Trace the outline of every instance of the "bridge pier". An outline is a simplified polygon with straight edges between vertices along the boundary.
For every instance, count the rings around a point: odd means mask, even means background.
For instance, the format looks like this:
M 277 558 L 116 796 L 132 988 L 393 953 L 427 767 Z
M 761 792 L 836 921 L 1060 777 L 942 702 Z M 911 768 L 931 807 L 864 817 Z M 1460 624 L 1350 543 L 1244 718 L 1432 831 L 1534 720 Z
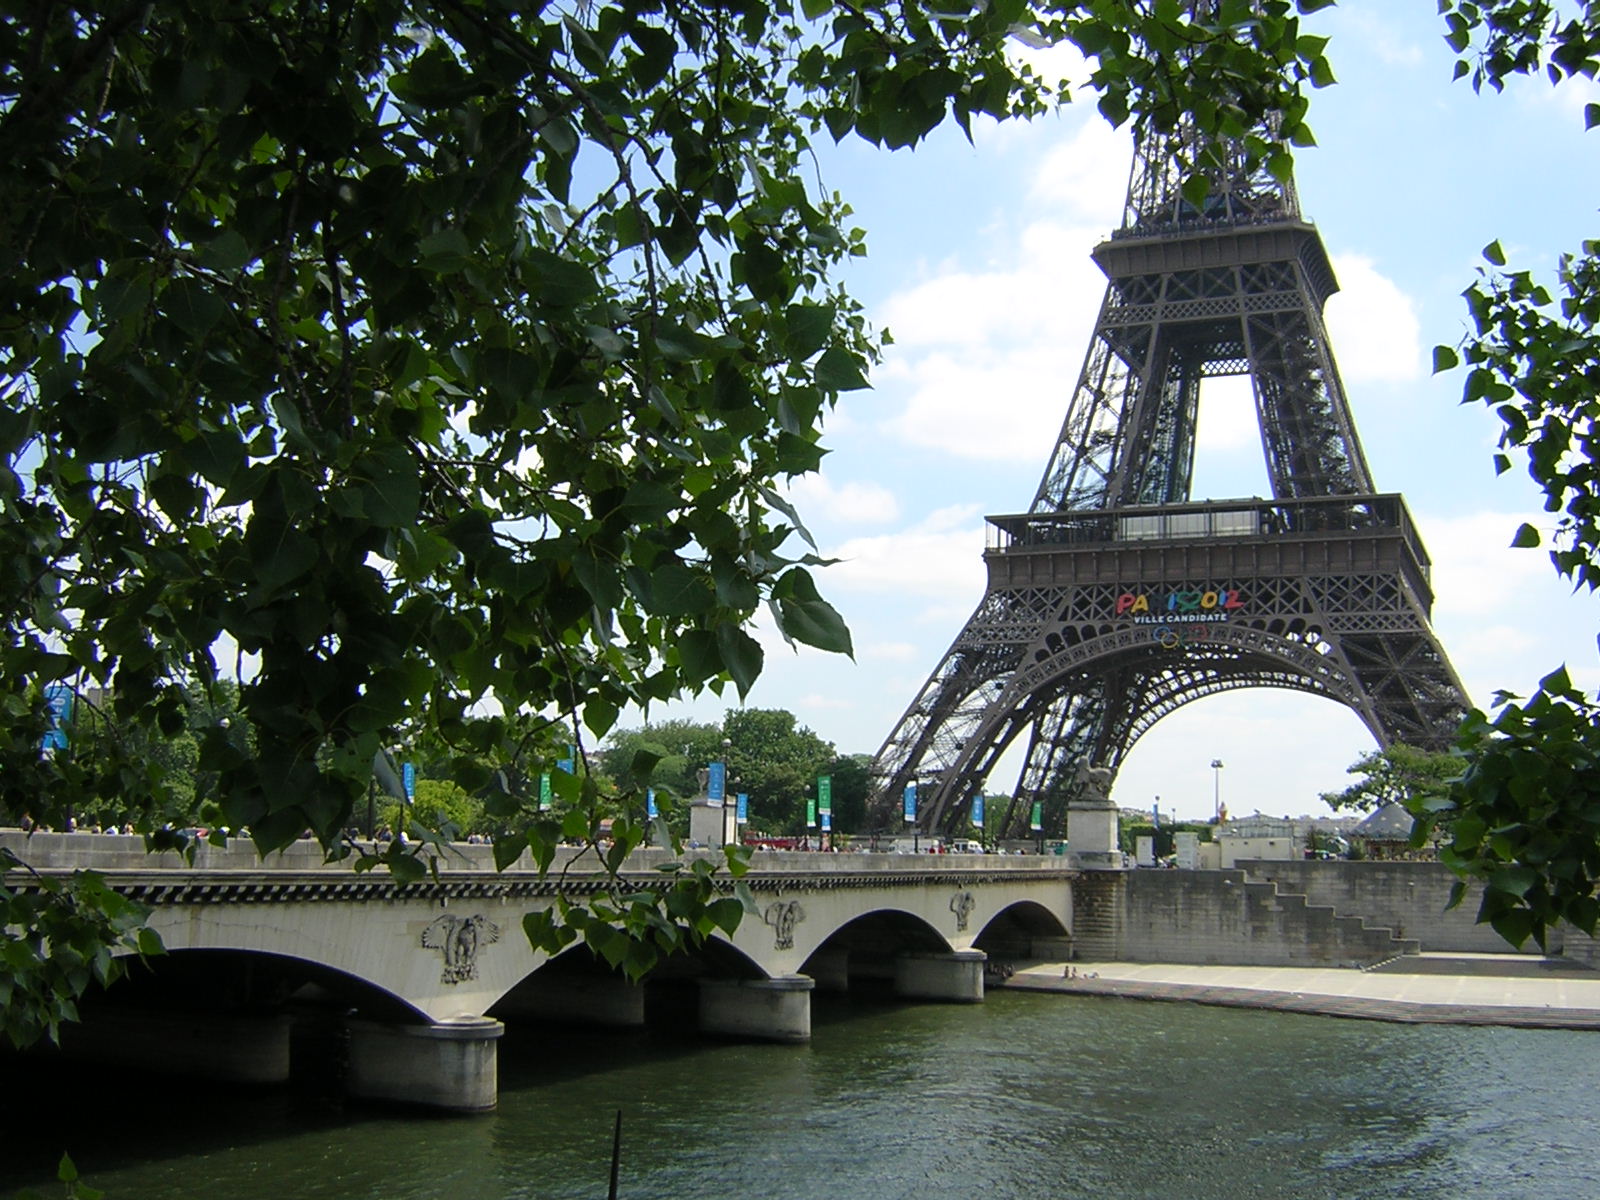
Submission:
M 701 979 L 699 998 L 699 1029 L 704 1033 L 767 1041 L 803 1042 L 811 1039 L 810 1001 L 815 980 L 803 975 L 786 975 L 768 979 L 748 980 Z
M 472 1112 L 492 1110 L 497 1104 L 497 1041 L 504 1033 L 504 1024 L 491 1018 L 467 1016 L 431 1025 L 396 1025 L 365 1021 L 350 1021 L 348 1091 L 351 1096 L 423 1106 L 447 1111 Z
M 945 953 L 909 953 L 898 956 L 895 961 L 894 991 L 896 995 L 907 998 L 963 1003 L 981 1002 L 984 998 L 983 969 L 988 956 L 978 949 Z

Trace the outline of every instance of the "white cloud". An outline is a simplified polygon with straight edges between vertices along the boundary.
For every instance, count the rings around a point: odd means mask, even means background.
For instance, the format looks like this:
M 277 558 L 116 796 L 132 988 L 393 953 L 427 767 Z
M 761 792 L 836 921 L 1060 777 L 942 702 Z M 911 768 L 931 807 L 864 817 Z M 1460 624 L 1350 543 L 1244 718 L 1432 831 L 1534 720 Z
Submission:
M 930 355 L 907 368 L 912 392 L 901 414 L 884 423 L 884 431 L 913 444 L 959 458 L 1012 461 L 1036 469 L 1047 461 L 1076 379 L 1078 364 L 1070 355 L 1047 345 L 1006 355 L 982 353 L 967 359 L 941 354 Z
M 893 662 L 914 662 L 924 653 L 916 645 L 906 642 L 875 642 L 873 645 L 861 648 L 861 658 Z
M 1342 290 L 1329 299 L 1325 314 L 1332 344 L 1337 347 L 1339 371 L 1345 382 L 1403 382 L 1419 378 L 1423 372 L 1420 325 L 1412 299 L 1376 269 L 1371 259 L 1360 255 L 1335 255 L 1332 262 Z
M 1260 435 L 1251 382 L 1247 376 L 1229 376 L 1206 380 L 1202 386 L 1196 433 L 1196 444 L 1199 451 L 1236 451 L 1260 446 Z
M 1342 58 L 1351 52 L 1347 48 L 1351 42 L 1357 42 L 1383 64 L 1393 67 L 1418 67 L 1429 57 L 1422 45 L 1408 39 L 1402 31 L 1378 15 L 1377 10 L 1340 6 L 1319 19 L 1329 21 L 1326 27 L 1307 30 L 1316 34 L 1332 33 L 1333 39 L 1328 50 L 1336 69 Z
M 1454 615 L 1482 616 L 1514 608 L 1521 597 L 1544 590 L 1555 576 L 1547 555 L 1540 550 L 1511 548 L 1511 539 L 1525 520 L 1537 526 L 1548 524 L 1549 516 L 1492 512 L 1479 512 L 1457 516 L 1428 516 L 1417 520 L 1433 564 L 1432 582 L 1440 603 Z
M 809 693 L 800 697 L 797 703 L 801 710 L 830 710 L 851 709 L 855 707 L 855 702 L 851 699 L 835 695 L 825 695 L 818 693 Z
M 849 539 L 827 550 L 828 556 L 842 560 L 827 569 L 826 585 L 830 590 L 901 594 L 952 601 L 960 597 L 969 608 L 983 592 L 984 570 L 981 555 L 984 544 L 983 528 L 975 505 L 937 510 L 917 526 L 892 534 Z
M 1075 222 L 1102 226 L 1102 236 L 1120 223 L 1132 153 L 1131 135 L 1126 129 L 1114 130 L 1103 120 L 1090 120 L 1069 139 L 1052 146 L 1040 157 L 1027 198 L 1031 206 L 1066 212 Z
M 814 515 L 835 521 L 863 524 L 889 522 L 899 517 L 899 504 L 892 490 L 875 483 L 852 481 L 836 485 L 824 474 L 811 474 L 794 478 L 785 490 L 802 517 L 809 523 Z

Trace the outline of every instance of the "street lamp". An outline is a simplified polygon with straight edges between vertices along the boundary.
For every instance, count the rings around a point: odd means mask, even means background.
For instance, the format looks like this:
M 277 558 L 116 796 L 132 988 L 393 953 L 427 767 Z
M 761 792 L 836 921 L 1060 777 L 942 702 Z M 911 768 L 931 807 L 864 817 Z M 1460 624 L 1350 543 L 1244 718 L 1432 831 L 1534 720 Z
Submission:
M 1213 759 L 1210 765 L 1214 773 L 1214 823 L 1219 826 L 1221 822 L 1220 783 L 1220 774 L 1225 764 L 1219 759 Z

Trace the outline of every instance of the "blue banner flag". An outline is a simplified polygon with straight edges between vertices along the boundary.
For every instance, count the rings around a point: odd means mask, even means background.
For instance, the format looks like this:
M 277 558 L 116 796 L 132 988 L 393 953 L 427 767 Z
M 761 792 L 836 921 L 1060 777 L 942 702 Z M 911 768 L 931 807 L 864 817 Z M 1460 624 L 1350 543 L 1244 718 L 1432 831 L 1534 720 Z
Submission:
M 646 813 L 647 819 L 654 819 L 659 815 L 654 788 L 649 788 L 646 794 Z
M 904 790 L 903 801 L 904 820 L 909 823 L 915 822 L 917 815 L 917 792 L 915 783 L 906 785 Z
M 708 775 L 707 790 L 708 798 L 712 803 L 721 804 L 726 798 L 726 764 L 719 761 L 708 764 Z
M 736 822 L 745 824 L 748 820 L 748 795 L 745 793 L 738 793 L 736 799 Z
M 832 828 L 831 819 L 831 812 L 827 811 L 823 811 L 820 815 L 821 823 L 821 830 L 824 832 L 830 832 Z
M 982 829 L 985 823 L 985 797 L 980 793 L 973 797 L 971 812 L 971 824 Z
M 403 764 L 402 773 L 403 788 L 408 802 L 414 802 L 416 794 L 416 769 L 414 763 L 408 762 Z
M 66 727 L 72 720 L 74 694 L 69 686 L 62 684 L 49 684 L 44 689 L 44 698 L 49 714 L 51 727 L 44 733 L 41 743 L 44 750 L 61 750 L 67 747 L 69 740 Z

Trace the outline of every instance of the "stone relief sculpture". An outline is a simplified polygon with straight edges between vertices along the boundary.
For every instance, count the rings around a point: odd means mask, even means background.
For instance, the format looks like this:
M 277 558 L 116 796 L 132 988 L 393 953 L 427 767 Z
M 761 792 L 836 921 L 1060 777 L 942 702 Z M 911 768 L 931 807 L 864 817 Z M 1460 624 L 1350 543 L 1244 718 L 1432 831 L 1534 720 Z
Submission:
M 440 951 L 445 959 L 441 982 L 452 985 L 477 978 L 477 956 L 481 946 L 497 942 L 500 935 L 500 928 L 481 914 L 464 917 L 449 913 L 435 919 L 421 933 L 421 946 Z
M 763 915 L 764 923 L 773 928 L 775 935 L 774 950 L 792 950 L 794 945 L 794 931 L 796 926 L 804 920 L 804 912 L 797 900 L 776 901 L 768 905 Z
M 956 932 L 965 932 L 968 928 L 969 918 L 976 906 L 976 900 L 970 891 L 959 891 L 951 900 L 949 906 L 956 918 Z

